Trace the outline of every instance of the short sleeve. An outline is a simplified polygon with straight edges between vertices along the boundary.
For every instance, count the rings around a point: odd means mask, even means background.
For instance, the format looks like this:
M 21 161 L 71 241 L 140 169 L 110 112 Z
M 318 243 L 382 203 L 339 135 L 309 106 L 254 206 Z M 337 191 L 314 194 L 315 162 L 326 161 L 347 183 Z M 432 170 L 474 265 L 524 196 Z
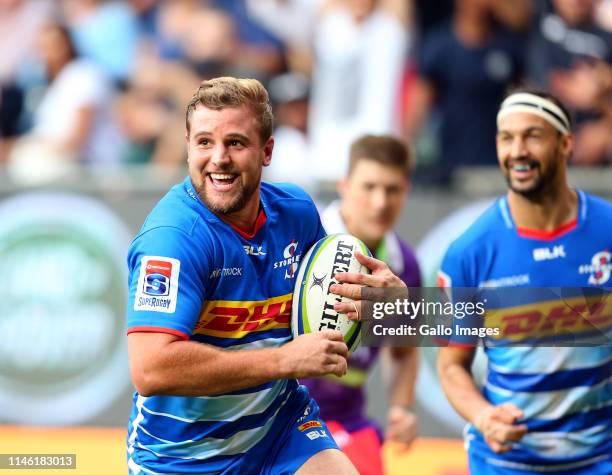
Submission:
M 472 331 L 483 324 L 482 316 L 475 312 L 476 305 L 473 299 L 477 296 L 476 284 L 470 279 L 468 270 L 470 253 L 453 243 L 446 252 L 439 270 L 437 280 L 438 287 L 445 290 L 448 301 L 452 306 L 451 319 L 445 323 L 451 331 L 446 338 L 437 338 L 442 346 L 450 346 L 471 348 L 477 346 L 479 337 L 474 337 Z M 467 307 L 470 311 L 466 312 Z
M 129 292 L 127 315 L 128 333 L 140 331 L 160 332 L 174 334 L 188 340 L 199 318 L 202 306 L 206 296 L 205 280 L 210 264 L 206 257 L 201 251 L 201 246 L 194 246 L 191 236 L 176 228 L 168 227 L 159 227 L 145 232 L 136 238 L 128 252 Z

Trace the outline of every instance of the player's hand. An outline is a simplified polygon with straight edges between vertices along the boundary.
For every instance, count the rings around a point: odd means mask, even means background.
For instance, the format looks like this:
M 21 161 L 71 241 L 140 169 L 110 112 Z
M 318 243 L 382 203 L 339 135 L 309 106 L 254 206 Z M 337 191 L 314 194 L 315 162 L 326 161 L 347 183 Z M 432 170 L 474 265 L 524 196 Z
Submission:
M 387 416 L 387 428 L 385 438 L 388 441 L 394 442 L 399 448 L 406 449 L 412 444 L 417 435 L 418 429 L 418 421 L 416 416 L 412 411 L 400 406 L 392 406 L 389 410 Z
M 337 376 L 344 376 L 347 371 L 348 348 L 343 339 L 342 333 L 334 330 L 325 330 L 323 331 L 300 335 L 292 341 L 280 347 L 283 357 L 280 363 L 286 365 L 287 373 L 294 378 L 307 378 L 333 374 Z
M 523 412 L 513 404 L 509 403 L 505 403 L 497 406 L 490 406 L 482 412 L 478 416 L 474 423 L 477 429 L 483 434 L 485 441 L 495 453 L 502 453 L 511 450 L 512 446 L 511 442 L 519 441 L 527 432 L 526 424 L 516 425 L 516 421 L 524 417 Z
M 403 291 L 401 297 L 408 298 L 408 292 L 405 283 L 390 270 L 385 262 L 363 254 L 359 252 L 355 252 L 356 259 L 363 265 L 370 269 L 371 274 L 354 273 L 339 273 L 334 276 L 338 284 L 334 284 L 329 288 L 334 294 L 350 298 L 354 302 L 339 302 L 334 304 L 334 310 L 340 313 L 346 314 L 349 319 L 354 320 L 359 320 L 362 315 L 362 301 L 368 300 L 372 301 L 379 300 L 384 300 L 385 296 L 383 292 L 375 292 L 371 289 L 400 289 L 405 290 L 405 296 Z M 398 294 L 393 297 L 399 298 Z

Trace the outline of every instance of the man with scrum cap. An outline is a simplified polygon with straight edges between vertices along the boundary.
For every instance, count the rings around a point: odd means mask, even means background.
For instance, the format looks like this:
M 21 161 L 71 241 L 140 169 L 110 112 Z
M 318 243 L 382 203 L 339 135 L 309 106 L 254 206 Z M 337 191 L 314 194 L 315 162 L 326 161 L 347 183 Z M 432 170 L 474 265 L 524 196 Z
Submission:
M 509 189 L 460 237 L 450 246 L 441 266 L 439 281 L 455 297 L 460 287 L 489 288 L 493 287 L 552 288 L 607 287 L 611 286 L 612 207 L 609 203 L 570 187 L 567 182 L 567 164 L 572 152 L 571 120 L 566 108 L 553 96 L 543 92 L 521 91 L 509 95 L 502 103 L 497 118 L 497 156 Z M 612 474 L 612 419 L 610 415 L 612 348 L 609 344 L 587 346 L 584 333 L 575 331 L 573 345 L 564 347 L 501 345 L 488 338 L 483 341 L 488 361 L 483 390 L 476 386 L 471 370 L 476 343 L 456 340 L 440 350 L 438 368 L 443 388 L 451 404 L 469 423 L 465 432 L 471 473 L 520 474 L 534 472 Z M 545 315 L 543 291 L 527 302 L 502 302 L 505 315 L 516 316 L 529 311 L 538 315 Z M 571 300 L 546 301 L 546 307 L 572 313 Z M 584 319 L 582 314 L 575 320 L 579 325 Z M 574 306 L 585 303 L 577 297 Z

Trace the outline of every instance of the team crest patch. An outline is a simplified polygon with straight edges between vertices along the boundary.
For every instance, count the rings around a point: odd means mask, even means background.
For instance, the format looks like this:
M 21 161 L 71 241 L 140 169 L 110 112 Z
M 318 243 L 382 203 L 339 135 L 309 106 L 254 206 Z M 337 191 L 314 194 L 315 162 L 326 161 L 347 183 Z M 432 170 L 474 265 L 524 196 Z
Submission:
M 166 313 L 175 313 L 176 305 L 178 290 L 178 282 L 180 267 L 180 261 L 172 258 L 156 256 L 144 256 L 141 261 L 140 272 L 136 292 L 134 304 L 134 311 L 156 311 Z

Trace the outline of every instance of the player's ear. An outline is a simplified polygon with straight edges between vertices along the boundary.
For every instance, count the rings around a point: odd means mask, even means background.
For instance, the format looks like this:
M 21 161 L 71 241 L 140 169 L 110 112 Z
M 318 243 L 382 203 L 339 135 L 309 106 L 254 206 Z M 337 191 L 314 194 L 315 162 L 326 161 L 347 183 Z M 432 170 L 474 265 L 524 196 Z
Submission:
M 185 135 L 185 142 L 187 154 L 187 162 L 189 162 L 189 135 L 187 132 Z
M 263 158 L 263 166 L 269 166 L 271 163 L 272 157 L 272 153 L 274 146 L 274 137 L 271 136 L 266 142 L 263 148 L 264 157 Z
M 570 159 L 573 153 L 574 145 L 574 138 L 572 134 L 566 134 L 561 136 L 561 148 L 563 155 L 566 160 Z

